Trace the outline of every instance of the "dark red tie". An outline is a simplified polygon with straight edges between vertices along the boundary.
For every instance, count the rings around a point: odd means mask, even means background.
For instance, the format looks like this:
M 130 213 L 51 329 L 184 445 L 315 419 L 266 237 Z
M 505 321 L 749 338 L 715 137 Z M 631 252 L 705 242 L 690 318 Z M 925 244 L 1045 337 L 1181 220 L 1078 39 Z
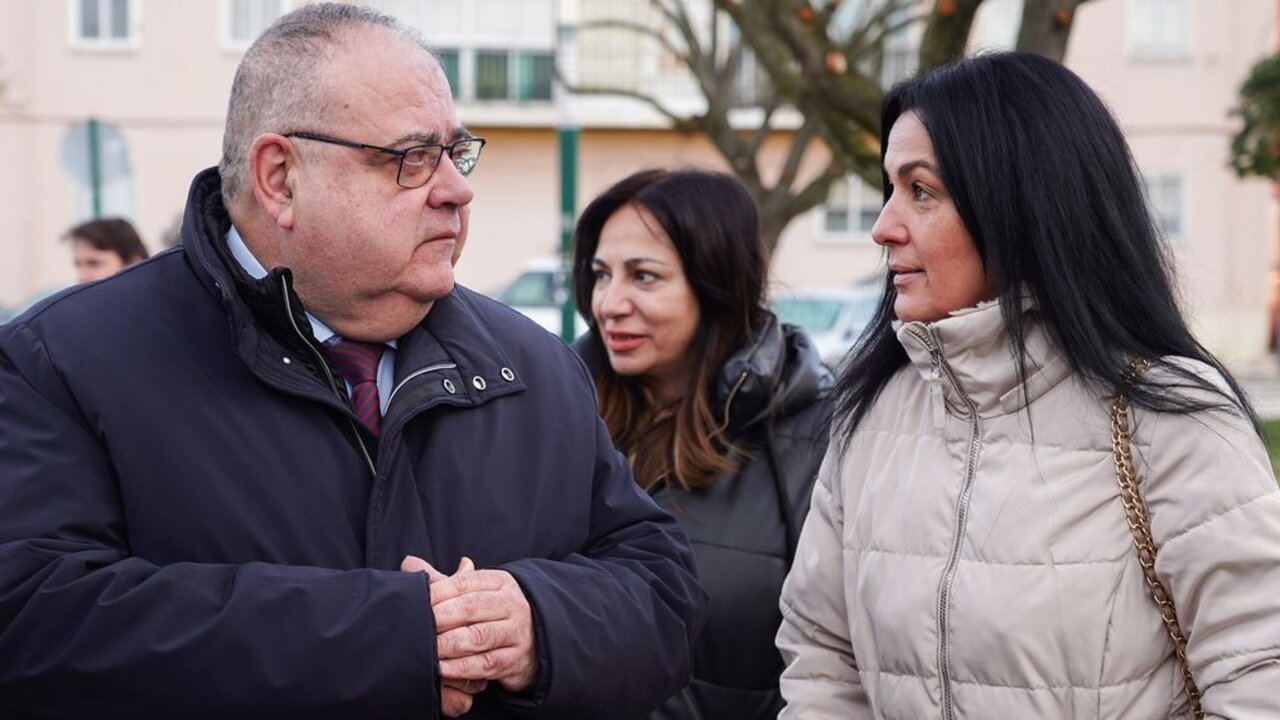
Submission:
M 350 400 L 354 414 L 376 435 L 380 435 L 381 423 L 381 410 L 376 379 L 378 366 L 386 345 L 381 343 L 370 343 L 348 340 L 339 340 L 324 346 L 328 356 L 351 387 Z

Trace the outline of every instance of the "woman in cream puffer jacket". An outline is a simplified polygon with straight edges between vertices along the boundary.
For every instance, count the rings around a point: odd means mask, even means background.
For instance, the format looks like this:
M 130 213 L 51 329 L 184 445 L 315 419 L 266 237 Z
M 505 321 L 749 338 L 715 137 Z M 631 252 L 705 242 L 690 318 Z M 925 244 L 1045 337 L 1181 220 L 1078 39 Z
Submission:
M 1154 571 L 1171 593 L 1204 713 L 1215 718 L 1280 718 L 1280 495 L 1250 409 L 1231 377 L 1191 336 L 1181 320 L 1120 131 L 1094 94 L 1067 70 L 1044 58 L 1006 53 L 972 59 L 897 88 L 886 98 L 882 141 L 887 201 L 872 236 L 887 249 L 890 281 L 880 316 L 842 373 L 836 428 L 781 602 L 784 620 L 777 639 L 787 665 L 780 683 L 787 706 L 780 718 L 833 718 L 1170 718 L 1191 714 L 1178 658 L 1138 561 L 1117 482 L 1109 407 L 1117 389 L 1131 397 L 1132 460 L 1158 549 Z M 1149 358 L 1153 366 L 1136 377 L 1125 372 L 1131 358 Z M 1059 210 L 1074 213 L 1075 226 L 1041 222 Z

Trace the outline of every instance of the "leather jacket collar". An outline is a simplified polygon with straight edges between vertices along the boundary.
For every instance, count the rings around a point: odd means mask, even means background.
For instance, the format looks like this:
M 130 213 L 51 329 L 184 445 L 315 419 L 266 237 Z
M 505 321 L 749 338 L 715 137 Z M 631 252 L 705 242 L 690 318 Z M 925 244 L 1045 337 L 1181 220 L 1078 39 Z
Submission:
M 771 314 L 768 322 L 739 350 L 727 360 L 721 370 L 715 390 L 716 404 L 732 435 L 738 435 L 770 417 L 783 417 L 798 411 L 829 394 L 834 383 L 832 375 L 806 334 L 795 326 L 781 324 Z

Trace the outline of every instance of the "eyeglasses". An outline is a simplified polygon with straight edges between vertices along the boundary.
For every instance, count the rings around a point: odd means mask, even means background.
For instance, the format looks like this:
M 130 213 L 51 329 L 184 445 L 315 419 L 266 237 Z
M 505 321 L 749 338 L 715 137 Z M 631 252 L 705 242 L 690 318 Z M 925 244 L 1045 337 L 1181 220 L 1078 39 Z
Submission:
M 395 156 L 398 160 L 397 185 L 408 190 L 424 186 L 431 178 L 442 156 L 447 152 L 451 161 L 462 176 L 468 176 L 474 169 L 486 140 L 478 137 L 466 137 L 449 144 L 424 144 L 401 149 L 396 149 L 346 140 L 322 134 L 306 132 L 285 133 L 285 137 L 305 139 L 359 149 L 369 150 Z

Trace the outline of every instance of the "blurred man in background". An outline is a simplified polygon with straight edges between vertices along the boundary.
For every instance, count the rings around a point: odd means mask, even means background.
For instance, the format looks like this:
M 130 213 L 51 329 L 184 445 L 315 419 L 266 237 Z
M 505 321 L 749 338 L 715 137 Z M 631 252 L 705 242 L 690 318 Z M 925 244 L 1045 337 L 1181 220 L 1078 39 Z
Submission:
M 72 244 L 73 261 L 77 274 L 77 283 L 103 279 L 134 263 L 147 258 L 149 254 L 134 226 L 127 220 L 120 218 L 90 220 L 74 227 L 65 236 Z

